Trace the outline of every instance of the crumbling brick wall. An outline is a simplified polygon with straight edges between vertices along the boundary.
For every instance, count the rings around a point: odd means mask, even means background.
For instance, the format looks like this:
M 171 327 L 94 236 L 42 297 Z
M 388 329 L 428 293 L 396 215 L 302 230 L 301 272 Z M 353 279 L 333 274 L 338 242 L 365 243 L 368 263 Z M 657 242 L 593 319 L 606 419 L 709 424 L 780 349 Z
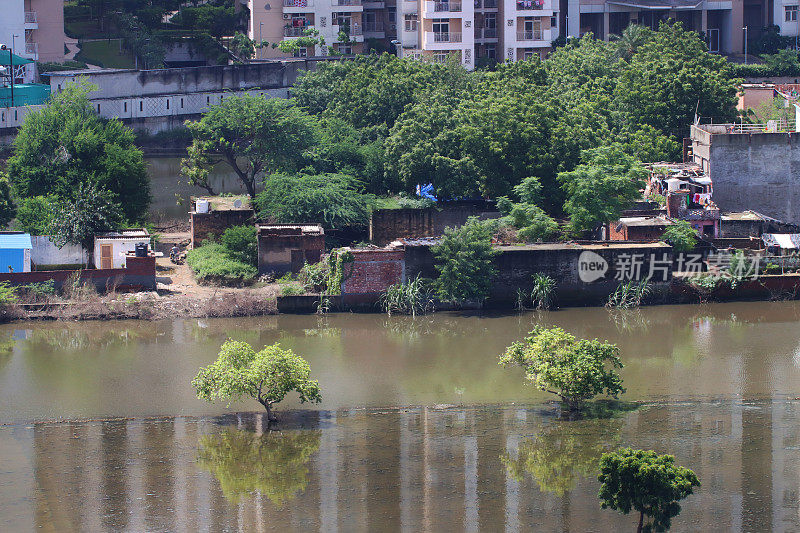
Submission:
M 342 284 L 342 301 L 350 304 L 358 303 L 377 302 L 380 296 L 389 286 L 405 280 L 405 268 L 404 251 L 400 249 L 385 249 L 381 250 L 352 250 L 354 261 L 345 266 L 345 278 Z
M 369 235 L 370 241 L 380 245 L 386 244 L 400 238 L 417 238 L 432 237 L 442 235 L 446 227 L 457 227 L 463 225 L 469 216 L 476 216 L 481 219 L 489 219 L 498 218 L 501 214 L 490 204 L 455 204 L 423 209 L 381 209 L 373 211 L 370 218 Z
M 318 263 L 325 249 L 325 238 L 324 233 L 315 234 L 301 233 L 295 228 L 284 228 L 277 227 L 266 230 L 262 228 L 258 235 L 258 274 L 273 273 L 280 275 L 289 272 L 298 273 L 305 263 Z

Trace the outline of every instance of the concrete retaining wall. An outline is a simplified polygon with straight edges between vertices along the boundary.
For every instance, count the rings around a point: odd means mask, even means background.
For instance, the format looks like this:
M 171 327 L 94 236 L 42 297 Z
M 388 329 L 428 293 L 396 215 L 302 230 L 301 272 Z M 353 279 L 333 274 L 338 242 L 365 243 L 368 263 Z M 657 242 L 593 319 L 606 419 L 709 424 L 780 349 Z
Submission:
M 88 255 L 81 246 L 68 244 L 60 248 L 53 243 L 50 236 L 31 236 L 32 246 L 31 261 L 34 266 L 39 265 L 48 265 L 52 266 L 63 265 L 84 265 L 88 263 Z
M 423 209 L 382 209 L 373 211 L 370 218 L 370 241 L 380 245 L 386 244 L 400 238 L 419 238 L 439 236 L 443 234 L 446 227 L 457 227 L 463 225 L 469 216 L 475 216 L 483 220 L 498 218 L 502 215 L 495 209 L 493 204 L 476 204 L 459 202 Z

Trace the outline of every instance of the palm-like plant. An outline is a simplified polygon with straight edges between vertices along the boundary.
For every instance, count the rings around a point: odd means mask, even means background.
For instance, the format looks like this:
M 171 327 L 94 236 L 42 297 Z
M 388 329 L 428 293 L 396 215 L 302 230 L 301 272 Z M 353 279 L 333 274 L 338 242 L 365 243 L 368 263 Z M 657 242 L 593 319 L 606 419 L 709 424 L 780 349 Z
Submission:
M 635 24 L 631 24 L 619 35 L 614 35 L 610 36 L 611 40 L 615 41 L 617 46 L 617 55 L 626 60 L 630 60 L 637 50 L 641 46 L 651 37 L 652 31 L 648 28 L 642 25 Z

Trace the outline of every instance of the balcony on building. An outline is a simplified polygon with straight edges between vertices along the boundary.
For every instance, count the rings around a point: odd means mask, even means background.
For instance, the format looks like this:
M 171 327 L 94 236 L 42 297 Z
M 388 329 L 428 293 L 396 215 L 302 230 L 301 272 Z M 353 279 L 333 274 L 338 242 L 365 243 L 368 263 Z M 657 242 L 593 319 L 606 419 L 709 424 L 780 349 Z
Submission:
M 426 18 L 441 18 L 442 14 L 447 13 L 456 13 L 460 15 L 462 11 L 462 5 L 461 1 L 451 1 L 435 0 L 433 1 L 425 1 L 423 4 L 424 11 L 423 16 Z
M 494 40 L 496 41 L 498 37 L 497 28 L 479 28 L 475 27 L 475 41 L 486 40 Z
M 346 10 L 350 11 L 355 10 L 361 11 L 363 9 L 362 4 L 362 0 L 331 0 L 332 6 L 340 8 L 352 8 Z
M 517 31 L 517 41 L 525 42 L 527 46 L 550 46 L 552 41 L 550 29 L 543 29 L 545 30 L 521 31 Z
M 38 43 L 25 42 L 25 56 L 30 59 L 38 60 Z
M 378 1 L 362 0 L 362 4 L 364 9 L 384 9 L 386 3 L 383 1 Z
M 35 11 L 25 11 L 24 14 L 24 19 L 25 29 L 38 29 L 38 25 L 37 12 Z
M 381 38 L 385 35 L 384 22 L 382 21 L 372 21 L 368 22 L 363 22 L 363 32 L 371 37 L 376 37 Z
M 452 49 L 451 43 L 462 43 L 462 32 L 425 32 L 425 48 L 431 50 L 447 50 Z
M 314 0 L 283 0 L 284 13 L 289 13 L 302 12 L 307 10 L 307 8 L 314 8 Z
M 304 31 L 310 28 L 313 28 L 313 25 L 309 24 L 304 26 L 297 26 L 285 27 L 283 35 L 287 38 L 292 38 L 301 37 L 305 35 Z

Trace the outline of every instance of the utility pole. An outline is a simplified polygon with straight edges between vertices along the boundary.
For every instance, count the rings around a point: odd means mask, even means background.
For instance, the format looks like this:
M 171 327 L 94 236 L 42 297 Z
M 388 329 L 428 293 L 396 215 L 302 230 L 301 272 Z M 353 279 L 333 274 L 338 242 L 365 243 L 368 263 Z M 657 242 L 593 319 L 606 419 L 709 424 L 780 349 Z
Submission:
M 263 44 L 262 31 L 264 23 L 260 21 L 259 30 L 259 59 L 263 59 L 263 55 L 262 53 L 263 51 L 262 42 Z

